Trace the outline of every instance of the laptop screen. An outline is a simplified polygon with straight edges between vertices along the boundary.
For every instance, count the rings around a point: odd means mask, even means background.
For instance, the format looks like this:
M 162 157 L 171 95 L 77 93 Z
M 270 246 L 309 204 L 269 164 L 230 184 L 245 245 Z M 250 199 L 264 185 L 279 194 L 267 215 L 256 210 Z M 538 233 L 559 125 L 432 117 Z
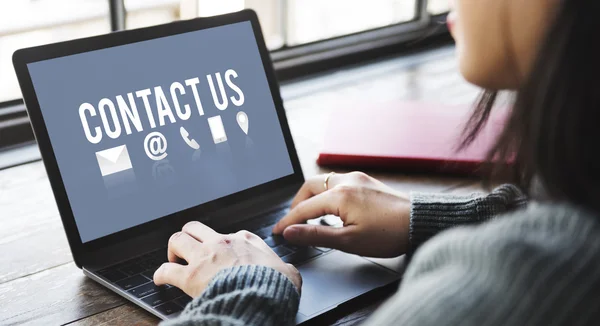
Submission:
M 293 169 L 250 21 L 232 24 L 27 64 L 82 242 L 87 242 L 293 174 Z

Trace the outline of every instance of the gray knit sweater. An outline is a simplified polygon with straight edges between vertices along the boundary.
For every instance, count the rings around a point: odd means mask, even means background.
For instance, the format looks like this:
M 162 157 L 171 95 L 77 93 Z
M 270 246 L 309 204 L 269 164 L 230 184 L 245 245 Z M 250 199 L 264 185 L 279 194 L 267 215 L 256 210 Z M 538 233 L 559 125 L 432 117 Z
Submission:
M 527 204 L 522 194 L 515 186 L 503 185 L 488 195 L 461 196 L 432 194 L 412 194 L 410 241 L 413 251 L 418 249 L 407 269 L 398 292 L 383 305 L 365 324 L 371 325 L 600 325 L 600 224 L 597 216 L 566 204 Z M 179 317 L 164 325 L 293 325 L 299 302 L 299 295 L 290 281 L 283 275 L 269 268 L 257 266 L 242 266 L 223 270 L 214 278 L 206 291 L 190 303 Z

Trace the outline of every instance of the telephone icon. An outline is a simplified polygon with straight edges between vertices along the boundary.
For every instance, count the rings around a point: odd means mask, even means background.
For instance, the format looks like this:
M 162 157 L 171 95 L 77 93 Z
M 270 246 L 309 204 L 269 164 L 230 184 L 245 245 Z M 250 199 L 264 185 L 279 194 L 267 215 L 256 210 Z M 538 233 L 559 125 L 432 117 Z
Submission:
M 181 136 L 185 142 L 188 146 L 195 150 L 197 150 L 201 147 L 200 146 L 195 140 L 190 138 L 189 132 L 182 126 L 181 128 L 180 126 L 180 132 Z

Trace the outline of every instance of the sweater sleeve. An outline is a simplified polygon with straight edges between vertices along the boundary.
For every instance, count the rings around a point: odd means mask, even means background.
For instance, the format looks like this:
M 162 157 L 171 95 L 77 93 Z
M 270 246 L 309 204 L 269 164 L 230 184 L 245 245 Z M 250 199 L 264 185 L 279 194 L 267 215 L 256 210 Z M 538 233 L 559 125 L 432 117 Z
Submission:
M 504 184 L 495 189 L 489 194 L 454 195 L 450 194 L 411 193 L 411 204 L 409 238 L 410 247 L 408 255 L 412 255 L 419 246 L 440 232 L 456 226 L 477 224 L 526 205 L 527 199 L 521 190 L 514 185 Z
M 181 314 L 175 319 L 162 323 L 163 326 L 172 326 L 229 325 L 233 326 L 252 325 L 295 325 L 295 317 L 298 310 L 300 295 L 291 281 L 285 276 L 276 270 L 262 266 L 237 266 L 220 271 L 213 279 L 203 294 L 189 303 Z

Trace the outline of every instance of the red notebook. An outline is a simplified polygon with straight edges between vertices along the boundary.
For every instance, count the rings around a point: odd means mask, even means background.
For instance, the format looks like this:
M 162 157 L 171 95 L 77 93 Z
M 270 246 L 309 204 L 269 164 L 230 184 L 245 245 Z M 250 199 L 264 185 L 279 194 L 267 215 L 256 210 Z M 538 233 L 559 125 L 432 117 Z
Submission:
M 366 104 L 349 107 L 338 107 L 331 115 L 323 144 L 317 162 L 320 166 L 340 166 L 352 168 L 384 168 L 410 172 L 435 172 L 459 174 L 478 174 L 486 155 L 504 126 L 504 112 L 494 112 L 488 123 L 476 141 L 465 150 L 457 152 L 457 147 L 460 141 L 463 128 L 472 111 L 472 106 L 451 106 L 433 103 L 409 102 L 394 102 L 385 104 L 370 105 Z

